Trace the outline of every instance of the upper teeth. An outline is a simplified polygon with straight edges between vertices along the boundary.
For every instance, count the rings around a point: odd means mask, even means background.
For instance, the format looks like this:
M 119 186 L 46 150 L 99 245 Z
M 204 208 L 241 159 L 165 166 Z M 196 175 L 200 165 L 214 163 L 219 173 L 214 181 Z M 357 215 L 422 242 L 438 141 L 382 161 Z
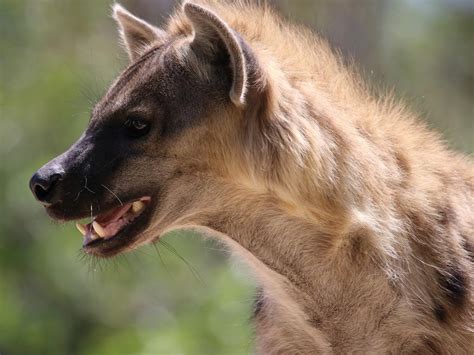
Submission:
M 145 208 L 145 204 L 141 201 L 134 201 L 132 205 L 132 210 L 135 214 L 140 212 Z
M 92 224 L 95 231 L 99 237 L 104 238 L 105 234 L 106 236 L 106 231 L 104 229 L 98 222 L 94 221 L 93 224 Z
M 76 227 L 80 232 L 83 235 L 87 234 L 86 233 L 86 226 L 80 223 L 76 223 Z

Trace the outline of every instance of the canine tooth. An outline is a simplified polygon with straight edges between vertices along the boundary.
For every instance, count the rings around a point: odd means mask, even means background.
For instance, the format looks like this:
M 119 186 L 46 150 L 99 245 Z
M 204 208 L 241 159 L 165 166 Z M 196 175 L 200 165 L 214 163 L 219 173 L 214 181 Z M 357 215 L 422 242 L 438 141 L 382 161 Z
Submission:
M 135 214 L 141 212 L 145 208 L 145 204 L 141 201 L 134 201 L 132 205 L 132 210 Z
M 93 223 L 93 227 L 98 236 L 102 238 L 106 235 L 106 231 L 104 229 L 98 222 L 94 221 Z
M 80 232 L 83 235 L 85 235 L 87 231 L 86 230 L 86 226 L 82 224 L 78 223 L 76 223 L 76 227 Z

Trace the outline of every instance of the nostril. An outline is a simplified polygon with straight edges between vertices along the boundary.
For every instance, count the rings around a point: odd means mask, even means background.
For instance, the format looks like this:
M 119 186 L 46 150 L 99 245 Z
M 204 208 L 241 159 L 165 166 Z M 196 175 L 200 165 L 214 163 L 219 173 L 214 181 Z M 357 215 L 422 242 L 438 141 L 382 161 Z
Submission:
M 53 174 L 48 177 L 43 177 L 37 174 L 35 174 L 32 178 L 30 182 L 30 187 L 32 191 L 36 198 L 40 201 L 49 203 L 51 199 L 51 193 L 55 184 L 59 179 L 61 175 L 59 174 Z
M 34 187 L 34 191 L 33 191 L 38 200 L 43 201 L 45 198 L 48 192 L 48 188 L 46 188 L 40 185 L 41 184 L 36 184 Z

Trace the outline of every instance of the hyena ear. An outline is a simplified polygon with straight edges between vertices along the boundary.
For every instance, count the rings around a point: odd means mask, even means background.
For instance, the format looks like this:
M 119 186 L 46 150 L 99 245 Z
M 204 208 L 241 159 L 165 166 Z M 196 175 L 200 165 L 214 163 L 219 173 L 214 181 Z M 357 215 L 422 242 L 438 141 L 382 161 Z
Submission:
M 216 55 L 218 51 L 224 49 L 228 55 L 232 72 L 232 85 L 229 94 L 230 98 L 235 105 L 239 107 L 244 107 L 246 102 L 246 97 L 248 90 L 248 79 L 250 72 L 250 64 L 255 60 L 249 60 L 251 55 L 248 47 L 242 38 L 232 29 L 217 15 L 212 11 L 191 2 L 185 2 L 183 6 L 184 12 L 191 22 L 194 30 L 194 38 L 191 46 L 195 51 L 200 52 L 206 55 Z
M 137 17 L 132 14 L 119 4 L 115 3 L 113 6 L 113 17 L 118 24 L 121 40 L 124 45 L 129 57 L 132 62 L 139 57 L 149 48 L 156 43 L 165 40 L 167 35 L 166 32 L 156 27 Z

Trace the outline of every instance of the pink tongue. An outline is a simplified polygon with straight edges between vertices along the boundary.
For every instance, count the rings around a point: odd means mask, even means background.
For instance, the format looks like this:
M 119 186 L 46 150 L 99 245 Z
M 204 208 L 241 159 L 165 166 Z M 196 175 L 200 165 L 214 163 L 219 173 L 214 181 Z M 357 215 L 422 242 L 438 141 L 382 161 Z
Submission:
M 117 234 L 123 227 L 128 222 L 127 218 L 122 218 L 130 209 L 133 204 L 129 203 L 124 205 L 106 213 L 102 215 L 97 216 L 94 221 L 98 223 L 102 228 L 102 233 L 101 237 L 106 239 L 111 237 Z
M 103 226 L 106 226 L 111 223 L 115 222 L 118 220 L 131 208 L 132 205 L 133 204 L 129 203 L 124 205 L 106 213 L 98 216 L 94 220 Z

